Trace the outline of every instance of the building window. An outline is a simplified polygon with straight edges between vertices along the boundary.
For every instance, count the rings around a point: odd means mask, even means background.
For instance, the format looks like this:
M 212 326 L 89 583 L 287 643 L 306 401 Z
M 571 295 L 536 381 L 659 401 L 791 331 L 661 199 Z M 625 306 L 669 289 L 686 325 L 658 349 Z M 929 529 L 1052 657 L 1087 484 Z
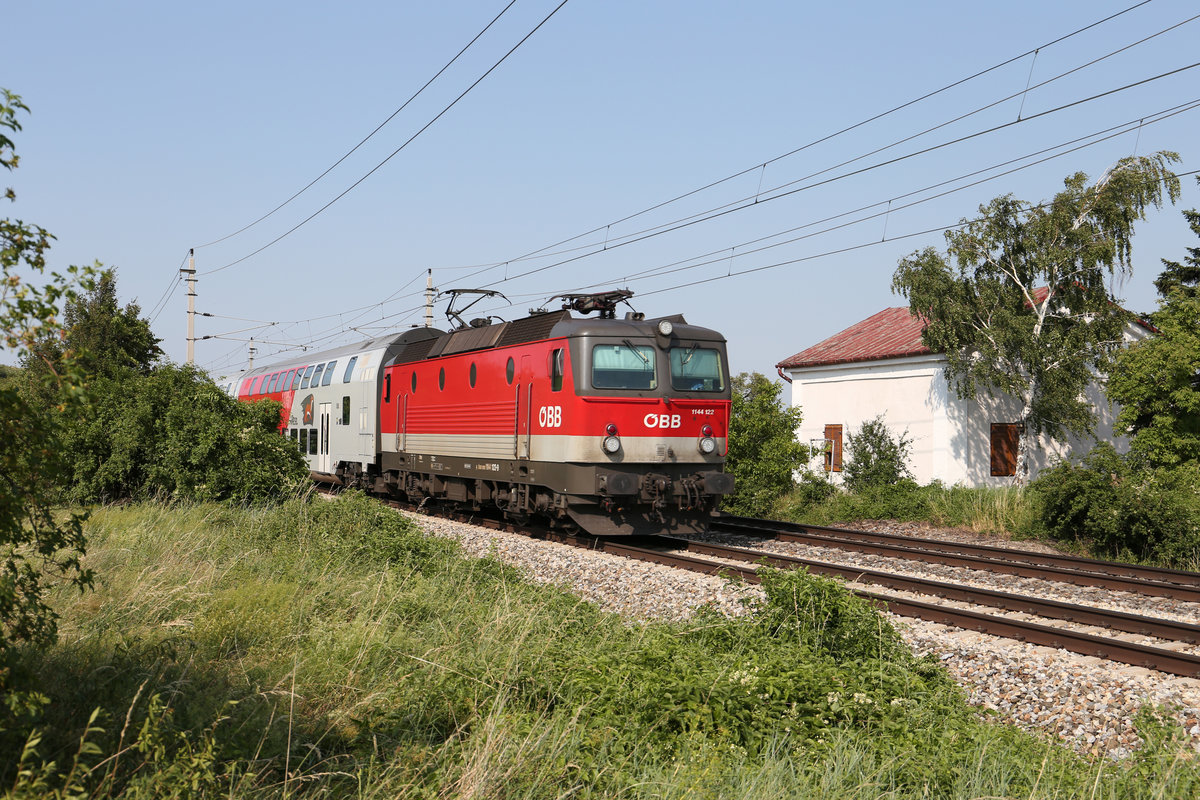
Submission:
M 824 455 L 824 468 L 826 472 L 842 472 L 843 425 L 824 425 L 824 437 L 826 441 L 826 447 Z
M 991 466 L 990 475 L 995 476 L 1015 476 L 1018 450 L 1022 426 L 1020 423 L 993 423 L 990 427 L 990 458 Z

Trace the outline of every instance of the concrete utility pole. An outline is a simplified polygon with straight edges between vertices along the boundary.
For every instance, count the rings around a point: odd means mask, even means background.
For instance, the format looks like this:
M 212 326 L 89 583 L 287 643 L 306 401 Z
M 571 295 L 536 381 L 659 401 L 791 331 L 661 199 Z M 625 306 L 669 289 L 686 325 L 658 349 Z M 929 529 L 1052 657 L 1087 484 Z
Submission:
M 432 278 L 432 269 L 427 269 L 427 282 L 425 294 L 425 328 L 433 328 L 434 289 Z
M 194 365 L 194 342 L 195 300 L 196 296 L 195 287 L 194 249 L 189 249 L 188 268 L 179 270 L 187 275 L 188 289 L 187 349 L 187 364 Z

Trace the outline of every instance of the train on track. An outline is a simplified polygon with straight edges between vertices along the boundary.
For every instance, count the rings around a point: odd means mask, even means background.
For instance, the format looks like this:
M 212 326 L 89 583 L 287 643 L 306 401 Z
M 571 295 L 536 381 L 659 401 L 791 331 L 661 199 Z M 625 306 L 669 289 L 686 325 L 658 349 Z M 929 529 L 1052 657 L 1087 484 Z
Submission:
M 489 318 L 462 321 L 461 312 L 447 311 L 455 329 L 415 328 L 248 371 L 223 386 L 240 400 L 251 402 L 269 398 L 282 403 L 280 430 L 304 453 L 314 479 L 418 503 L 454 503 L 473 510 L 497 509 L 516 523 L 538 516 L 559 527 L 580 529 L 599 535 L 704 531 L 722 496 L 734 491 L 733 477 L 725 473 L 731 390 L 725 339 L 716 331 L 688 324 L 681 314 L 650 319 L 631 311 L 618 320 L 615 309 L 633 295 L 627 289 L 601 293 L 564 296 L 561 310 L 531 312 L 528 317 L 507 322 Z

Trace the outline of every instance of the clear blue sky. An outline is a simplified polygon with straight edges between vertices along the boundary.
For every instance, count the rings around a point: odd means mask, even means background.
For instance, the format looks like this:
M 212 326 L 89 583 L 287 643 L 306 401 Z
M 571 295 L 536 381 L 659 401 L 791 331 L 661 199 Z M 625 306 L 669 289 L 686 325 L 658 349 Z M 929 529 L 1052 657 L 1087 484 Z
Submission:
M 1042 112 L 1197 62 L 1198 20 L 1035 90 L 869 157 L 873 151 L 1007 97 L 1200 13 L 1195 2 L 1160 0 L 922 102 L 756 170 L 762 163 L 1130 7 L 1134 0 L 808 4 L 793 2 L 571 0 L 518 50 L 418 138 L 337 203 L 283 240 L 233 267 L 205 275 L 261 247 L 310 215 L 396 150 L 499 59 L 557 5 L 558 0 L 521 0 L 446 74 L 339 167 L 274 216 L 236 237 L 200 248 L 262 216 L 321 173 L 392 113 L 503 8 L 506 0 L 447 2 L 118 2 L 22 3 L 6 6 L 0 84 L 20 94 L 32 110 L 16 140 L 22 168 L 4 177 L 19 199 L 2 213 L 42 225 L 56 235 L 52 266 L 99 261 L 118 268 L 120 294 L 150 312 L 174 280 L 189 247 L 197 247 L 198 291 L 199 335 L 228 335 L 197 343 L 197 362 L 219 374 L 245 366 L 247 337 L 258 338 L 260 364 L 288 345 L 326 346 L 418 323 L 426 267 L 439 287 L 488 286 L 512 298 L 487 310 L 510 319 L 558 294 L 594 284 L 635 289 L 634 306 L 651 316 L 678 312 L 729 337 L 733 370 L 774 373 L 774 363 L 883 308 L 904 303 L 889 291 L 896 260 L 918 248 L 943 243 L 940 234 L 904 235 L 954 223 L 999 193 L 1036 201 L 1048 198 L 1077 170 L 1096 177 L 1121 156 L 1173 148 L 1185 158 L 1180 171 L 1200 169 L 1200 110 L 1192 110 L 1031 167 L 903 210 L 896 207 L 937 192 L 901 196 L 1200 99 L 1200 67 L 1055 113 Z M 1195 179 L 1186 178 L 1181 205 L 1155 213 L 1136 232 L 1134 275 L 1117 290 L 1131 309 L 1150 310 L 1161 256 L 1178 259 L 1195 240 L 1178 211 L 1200 205 Z M 1027 121 L 658 236 L 557 265 L 648 229 L 790 185 L 793 189 L 1017 120 Z M 186 297 L 178 288 L 153 322 L 170 358 L 184 360 Z M 745 169 L 738 178 L 623 223 L 626 216 Z M 597 229 L 540 259 L 518 260 L 527 253 Z M 822 234 L 831 225 L 886 210 L 890 199 L 894 212 Z M 812 223 L 874 203 L 883 204 L 824 225 Z M 746 251 L 803 234 L 819 234 L 757 253 Z M 645 273 L 671 265 L 694 268 L 645 277 Z M 254 324 L 229 317 L 281 324 L 237 333 Z M 806 224 L 789 236 L 746 244 Z

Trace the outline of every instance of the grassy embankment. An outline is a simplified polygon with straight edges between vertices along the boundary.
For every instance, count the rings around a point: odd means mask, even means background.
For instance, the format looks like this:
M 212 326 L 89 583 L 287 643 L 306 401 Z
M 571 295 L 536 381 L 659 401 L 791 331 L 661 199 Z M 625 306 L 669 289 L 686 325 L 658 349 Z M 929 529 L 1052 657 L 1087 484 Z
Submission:
M 775 577 L 761 613 L 734 620 L 705 615 L 688 623 L 629 624 L 554 588 L 530 585 L 498 562 L 460 559 L 451 544 L 423 537 L 401 518 L 361 498 L 247 511 L 212 505 L 182 508 L 139 506 L 99 510 L 91 521 L 89 563 L 99 576 L 94 593 L 58 596 L 62 642 L 45 653 L 26 653 L 14 678 L 43 692 L 48 701 L 36 715 L 9 717 L 0 730 L 2 785 L 14 796 L 428 797 L 1047 798 L 1195 797 L 1200 788 L 1197 763 L 1157 725 L 1146 726 L 1161 741 L 1126 763 L 1090 761 L 1007 726 L 981 722 L 935 663 L 912 659 L 884 620 L 829 582 L 797 576 Z
M 1027 538 L 1038 535 L 1040 510 L 1036 493 L 1022 488 L 990 489 L 986 488 L 946 487 L 936 483 L 922 486 L 907 481 L 895 486 L 874 487 L 859 493 L 831 491 L 822 486 L 803 485 L 780 500 L 776 512 L 780 518 L 813 524 L 836 524 L 868 519 L 925 522 L 938 527 L 962 528 L 1009 538 Z

